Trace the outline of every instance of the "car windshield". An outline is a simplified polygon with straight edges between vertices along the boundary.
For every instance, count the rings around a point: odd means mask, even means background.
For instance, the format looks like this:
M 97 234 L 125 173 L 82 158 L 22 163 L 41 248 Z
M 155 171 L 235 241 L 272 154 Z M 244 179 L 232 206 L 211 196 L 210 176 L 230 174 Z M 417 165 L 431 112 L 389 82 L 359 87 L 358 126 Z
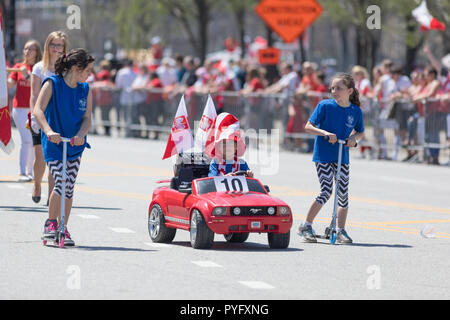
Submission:
M 216 188 L 215 183 L 213 178 L 208 178 L 210 179 L 204 179 L 196 181 L 197 185 L 198 194 L 204 194 L 217 191 Z M 252 179 L 246 179 L 249 191 L 252 192 L 262 193 L 266 193 L 263 187 L 258 180 Z

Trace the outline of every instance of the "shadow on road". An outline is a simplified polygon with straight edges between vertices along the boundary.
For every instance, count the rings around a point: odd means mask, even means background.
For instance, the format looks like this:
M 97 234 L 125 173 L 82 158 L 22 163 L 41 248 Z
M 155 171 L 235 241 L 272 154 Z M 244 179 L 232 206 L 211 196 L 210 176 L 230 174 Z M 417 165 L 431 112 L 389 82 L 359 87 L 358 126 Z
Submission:
M 412 248 L 414 247 L 409 245 L 395 244 L 387 244 L 367 243 L 362 243 L 342 244 L 337 244 L 339 243 L 334 244 L 334 245 L 328 242 L 317 242 L 317 244 L 329 245 L 333 246 L 337 246 L 356 247 L 367 247 L 367 248 L 371 247 L 375 247 L 394 248 L 400 249 L 405 248 Z
M 100 246 L 76 246 L 71 250 L 81 249 L 79 250 L 90 251 L 115 251 L 128 252 L 126 251 L 133 252 L 147 252 L 156 251 L 158 250 L 154 250 L 135 248 L 116 247 Z
M 48 207 L 39 207 L 11 206 L 0 206 L 0 210 L 10 211 L 27 212 L 48 212 Z M 117 211 L 124 210 L 121 208 L 115 208 L 101 207 L 81 206 L 74 206 L 71 208 L 75 209 L 98 210 L 113 211 Z
M 256 252 L 265 252 L 263 251 L 272 252 L 294 252 L 303 251 L 303 249 L 296 248 L 276 249 L 272 249 L 267 245 L 262 244 L 258 243 L 249 242 L 241 243 L 231 243 L 225 242 L 215 241 L 213 245 L 209 250 L 228 251 L 232 251 L 237 252 L 235 251 Z M 174 241 L 170 244 L 186 247 L 191 247 L 191 243 L 188 241 Z
M 395 244 L 385 244 L 367 243 L 354 243 L 349 245 L 349 246 L 366 247 L 377 247 L 394 248 L 412 248 L 414 247 L 409 245 Z
M 97 210 L 112 210 L 116 211 L 123 210 L 123 208 L 116 208 L 100 207 L 83 206 L 74 206 L 71 208 L 76 209 L 80 209 Z
M 0 206 L 0 210 L 10 211 L 25 212 L 48 212 L 48 208 L 46 207 L 32 207 L 14 206 Z

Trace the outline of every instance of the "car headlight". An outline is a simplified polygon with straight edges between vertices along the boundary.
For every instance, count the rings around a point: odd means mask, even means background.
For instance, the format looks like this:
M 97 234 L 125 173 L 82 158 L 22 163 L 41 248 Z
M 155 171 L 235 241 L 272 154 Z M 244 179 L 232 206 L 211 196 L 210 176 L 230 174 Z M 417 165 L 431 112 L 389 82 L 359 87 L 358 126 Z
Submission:
M 290 210 L 289 207 L 285 206 L 281 206 L 283 207 L 279 207 L 279 214 L 283 216 L 289 215 L 290 214 Z
M 269 215 L 271 215 L 275 214 L 275 208 L 273 207 L 269 207 L 267 211 Z
M 235 207 L 233 210 L 233 214 L 236 215 L 240 215 L 241 213 L 241 209 L 239 207 Z
M 225 216 L 227 211 L 227 208 L 225 207 L 217 207 L 213 209 L 212 214 L 214 216 Z

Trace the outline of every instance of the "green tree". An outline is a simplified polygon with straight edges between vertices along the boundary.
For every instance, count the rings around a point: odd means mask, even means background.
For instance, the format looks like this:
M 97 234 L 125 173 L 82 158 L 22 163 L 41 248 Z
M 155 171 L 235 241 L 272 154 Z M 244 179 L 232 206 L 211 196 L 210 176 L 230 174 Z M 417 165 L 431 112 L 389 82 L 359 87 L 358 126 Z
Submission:
M 149 33 L 152 28 L 157 22 L 158 13 L 156 0 L 115 0 L 116 10 L 114 21 L 117 27 L 118 34 L 117 39 L 119 45 L 127 49 L 134 49 L 147 47 L 149 42 Z
M 247 14 L 252 11 L 255 6 L 259 1 L 257 0 L 229 0 L 226 2 L 236 22 L 239 34 L 240 46 L 242 50 L 241 53 L 241 57 L 244 57 L 245 53 L 245 44 L 246 26 L 246 22 Z
M 180 24 L 187 36 L 196 54 L 198 55 L 202 62 L 205 60 L 208 48 L 208 28 L 211 21 L 211 12 L 216 5 L 222 2 L 215 0 L 157 0 L 159 13 L 169 13 Z

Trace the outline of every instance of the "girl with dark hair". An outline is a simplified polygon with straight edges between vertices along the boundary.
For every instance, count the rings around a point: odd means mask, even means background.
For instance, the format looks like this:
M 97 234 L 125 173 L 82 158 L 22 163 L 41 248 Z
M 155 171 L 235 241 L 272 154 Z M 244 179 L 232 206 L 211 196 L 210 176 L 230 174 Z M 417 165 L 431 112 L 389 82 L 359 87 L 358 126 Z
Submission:
M 87 145 L 86 136 L 91 126 L 92 94 L 86 81 L 92 72 L 93 63 L 95 59 L 82 49 L 75 49 L 57 59 L 55 66 L 56 74 L 45 79 L 34 108 L 33 114 L 42 129 L 41 140 L 45 161 L 55 181 L 55 186 L 50 196 L 49 207 L 49 218 L 45 221 L 43 239 L 54 239 L 58 226 L 58 222 L 61 210 L 61 197 L 65 195 L 65 244 L 73 247 L 74 243 L 67 229 L 67 225 L 73 200 L 74 186 L 84 149 Z M 62 150 L 61 137 L 71 138 L 71 142 L 67 149 L 67 170 L 66 193 L 62 196 Z
M 318 104 L 305 127 L 306 132 L 316 135 L 313 158 L 320 184 L 321 192 L 313 202 L 309 210 L 305 221 L 299 228 L 298 232 L 305 242 L 317 242 L 312 226 L 313 220 L 331 196 L 333 188 L 333 179 L 336 175 L 338 159 L 338 145 L 337 140 L 348 140 L 346 147 L 354 147 L 358 141 L 364 137 L 364 125 L 363 114 L 360 107 L 359 93 L 355 86 L 355 82 L 350 74 L 339 74 L 332 79 L 331 86 L 331 92 L 334 99 L 322 100 Z M 348 209 L 349 162 L 349 148 L 344 148 L 342 156 L 342 162 L 338 196 L 338 226 L 337 243 L 353 243 L 345 230 L 345 226 Z

